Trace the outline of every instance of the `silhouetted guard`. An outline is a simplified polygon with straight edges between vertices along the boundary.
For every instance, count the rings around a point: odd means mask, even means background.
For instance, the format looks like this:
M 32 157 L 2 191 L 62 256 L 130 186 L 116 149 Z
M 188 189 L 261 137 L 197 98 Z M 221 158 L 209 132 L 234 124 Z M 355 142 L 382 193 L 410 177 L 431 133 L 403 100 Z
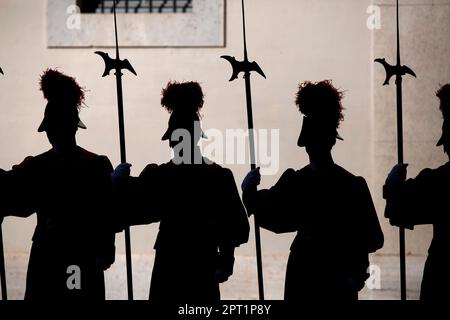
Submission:
M 119 128 L 120 148 L 121 162 L 126 163 L 125 134 L 124 124 L 123 105 L 122 76 L 121 69 L 126 69 L 136 75 L 137 75 L 130 63 L 127 59 L 120 60 L 117 30 L 117 24 L 115 8 L 116 1 L 114 3 L 114 24 L 115 30 L 116 52 L 116 58 L 114 59 L 110 58 L 108 54 L 97 50 L 95 53 L 101 56 L 105 63 L 105 70 L 102 77 L 108 76 L 111 70 L 115 70 L 117 94 L 118 110 Z M 125 227 L 125 245 L 126 257 L 127 279 L 128 300 L 133 300 L 132 268 L 131 253 L 131 244 L 130 231 L 129 227 Z
M 385 59 L 375 59 L 375 61 L 383 65 L 386 72 L 386 78 L 383 85 L 388 85 L 391 78 L 395 74 L 396 78 L 397 112 L 397 135 L 398 157 L 398 163 L 403 165 L 403 132 L 402 109 L 402 78 L 404 75 L 409 74 L 415 77 L 417 77 L 413 70 L 406 66 L 401 66 L 400 51 L 400 43 L 399 20 L 399 1 L 397 0 L 396 2 L 397 34 L 397 62 L 395 66 L 388 64 Z M 399 230 L 400 262 L 401 292 L 401 300 L 406 300 L 406 269 L 405 246 L 405 230 L 401 227 Z
M 245 86 L 246 93 L 247 113 L 249 133 L 249 142 L 251 166 L 252 170 L 256 168 L 255 153 L 254 141 L 253 122 L 252 109 L 251 86 L 250 80 L 251 72 L 254 71 L 258 73 L 265 78 L 266 78 L 265 74 L 256 62 L 249 62 L 248 58 L 246 40 L 245 17 L 245 13 L 244 0 L 242 0 L 243 37 L 244 45 L 244 61 L 238 61 L 233 57 L 225 55 L 220 57 L 230 62 L 233 69 L 232 75 L 229 81 L 237 79 L 240 72 L 244 72 Z M 255 232 L 255 240 L 257 264 L 259 296 L 260 300 L 264 300 L 263 272 L 262 267 L 261 245 L 259 225 L 258 225 L 256 216 L 254 216 Z

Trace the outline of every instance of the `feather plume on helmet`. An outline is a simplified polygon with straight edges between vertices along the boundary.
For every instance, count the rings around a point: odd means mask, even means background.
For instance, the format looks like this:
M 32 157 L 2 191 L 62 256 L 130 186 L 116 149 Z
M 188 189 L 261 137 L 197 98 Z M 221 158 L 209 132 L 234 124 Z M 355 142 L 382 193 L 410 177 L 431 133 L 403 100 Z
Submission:
M 340 127 L 340 123 L 344 118 L 343 109 L 341 102 L 344 95 L 343 92 L 335 88 L 330 79 L 318 82 L 314 82 L 306 81 L 300 84 L 296 96 L 295 103 L 300 111 L 304 116 L 302 129 L 298 143 L 299 146 L 305 146 L 306 141 L 312 138 L 316 138 L 321 137 L 327 139 L 336 139 L 343 140 L 336 130 Z
M 184 82 L 179 82 L 173 81 L 168 83 L 161 93 L 161 106 L 165 108 L 171 115 L 170 117 L 167 131 L 163 135 L 162 140 L 169 140 L 174 130 L 179 129 L 185 129 L 189 131 L 194 130 L 194 126 L 199 123 L 201 117 L 200 110 L 203 106 L 204 100 L 204 95 L 201 87 L 199 83 L 194 81 Z M 206 138 L 202 130 L 199 127 L 201 137 Z
M 45 131 L 52 125 L 57 124 L 55 123 L 69 124 L 73 122 L 77 127 L 85 129 L 87 128 L 80 119 L 78 114 L 85 100 L 85 90 L 76 82 L 75 78 L 68 76 L 54 69 L 47 69 L 41 76 L 39 81 L 40 89 L 43 93 L 44 97 L 48 102 L 46 108 L 43 120 L 38 130 L 40 132 Z

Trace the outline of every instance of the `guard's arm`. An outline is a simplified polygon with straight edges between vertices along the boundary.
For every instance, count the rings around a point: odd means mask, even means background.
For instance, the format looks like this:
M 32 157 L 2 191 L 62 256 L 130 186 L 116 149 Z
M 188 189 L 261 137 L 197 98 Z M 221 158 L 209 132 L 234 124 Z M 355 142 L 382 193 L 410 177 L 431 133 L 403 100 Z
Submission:
M 12 170 L 8 171 L 1 170 L 0 177 L 0 191 L 2 195 L 2 200 L 0 204 L 0 216 L 4 217 L 7 216 L 28 217 L 36 212 L 37 194 L 37 182 L 34 176 L 35 169 L 32 157 L 27 157 L 21 164 L 13 166 Z
M 275 185 L 269 189 L 265 189 L 256 191 L 256 188 L 243 191 L 243 201 L 248 211 L 252 213 L 257 217 L 259 226 L 276 233 L 296 232 L 298 228 L 297 220 L 299 215 L 295 212 L 292 212 L 295 208 L 292 202 L 292 192 L 294 192 L 295 184 L 292 183 L 295 175 L 295 170 L 291 169 L 287 169 L 283 174 Z

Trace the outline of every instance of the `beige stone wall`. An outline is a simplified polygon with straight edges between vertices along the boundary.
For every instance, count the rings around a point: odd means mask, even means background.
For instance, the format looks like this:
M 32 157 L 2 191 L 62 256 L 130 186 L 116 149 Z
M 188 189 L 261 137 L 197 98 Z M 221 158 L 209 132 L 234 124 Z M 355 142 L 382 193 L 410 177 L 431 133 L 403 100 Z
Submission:
M 280 129 L 280 160 L 278 174 L 263 177 L 262 187 L 272 186 L 287 167 L 300 168 L 308 162 L 305 152 L 295 146 L 302 120 L 293 102 L 296 86 L 300 81 L 330 79 L 347 93 L 344 101 L 346 118 L 340 130 L 345 142 L 339 142 L 334 151 L 335 160 L 344 167 L 368 180 L 382 221 L 384 203 L 381 197 L 381 185 L 390 167 L 396 162 L 395 139 L 395 90 L 393 86 L 381 87 L 384 71 L 372 62 L 374 57 L 386 57 L 392 62 L 395 56 L 393 1 L 381 1 L 381 29 L 370 31 L 367 26 L 369 0 L 246 0 L 249 57 L 258 61 L 267 76 L 267 80 L 253 76 L 254 121 L 257 128 Z M 47 49 L 47 0 L 1 0 L 0 5 L 0 64 L 6 75 L 0 77 L 0 167 L 7 169 L 28 155 L 37 154 L 49 148 L 45 135 L 36 133 L 46 103 L 38 89 L 38 76 L 46 67 L 58 67 L 75 78 L 88 89 L 87 106 L 80 115 L 89 129 L 78 134 L 79 145 L 108 156 L 115 166 L 119 161 L 119 153 L 116 108 L 115 81 L 113 77 L 101 78 L 103 63 L 92 48 Z M 242 42 L 240 1 L 230 0 L 226 4 L 226 46 L 215 48 L 129 48 L 121 50 L 121 56 L 129 59 L 138 73 L 138 78 L 126 72 L 124 79 L 126 130 L 128 158 L 133 164 L 132 174 L 137 175 L 148 162 L 164 162 L 169 158 L 168 146 L 159 139 L 166 128 L 168 116 L 159 105 L 160 89 L 170 80 L 199 80 L 205 90 L 204 127 L 222 129 L 246 128 L 245 99 L 242 79 L 229 84 L 230 66 L 220 56 L 227 53 L 242 58 Z M 404 79 L 405 133 L 405 158 L 410 164 L 410 174 L 414 175 L 423 167 L 434 167 L 446 160 L 441 151 L 433 146 L 439 134 L 440 118 L 434 93 L 439 84 L 450 81 L 450 68 L 448 64 L 450 1 L 407 0 L 402 8 L 402 39 L 403 61 L 416 71 L 418 79 Z M 29 219 L 7 218 L 3 226 L 6 250 L 28 252 L 35 221 L 34 217 Z M 132 228 L 133 251 L 150 252 L 158 226 Z M 279 235 L 263 232 L 264 253 L 287 252 L 292 235 Z M 430 238 L 430 228 L 423 227 L 408 236 L 408 252 L 424 254 Z M 386 239 L 385 253 L 397 253 L 397 231 L 383 223 Z M 239 186 L 249 165 L 230 165 Z M 240 253 L 251 254 L 254 246 L 252 237 L 250 243 L 240 249 Z M 119 251 L 124 250 L 120 235 L 117 242 Z

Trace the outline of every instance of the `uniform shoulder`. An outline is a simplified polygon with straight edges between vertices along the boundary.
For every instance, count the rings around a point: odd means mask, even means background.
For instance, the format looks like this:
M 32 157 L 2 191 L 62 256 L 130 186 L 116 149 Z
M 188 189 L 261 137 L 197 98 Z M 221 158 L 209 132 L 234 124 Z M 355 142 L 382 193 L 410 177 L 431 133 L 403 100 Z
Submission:
M 215 162 L 205 157 L 203 157 L 203 163 L 202 165 L 209 170 L 224 173 L 232 173 L 232 171 L 228 168 L 223 167 Z
M 292 169 L 294 168 L 289 168 L 285 170 L 282 174 L 280 179 L 284 177 L 291 177 L 297 175 L 301 175 L 307 172 L 308 169 L 305 167 L 303 168 L 298 170 Z
M 100 155 L 93 152 L 87 150 L 83 148 L 79 147 L 80 156 L 82 160 L 89 161 L 95 161 L 100 165 L 113 168 L 112 167 L 112 165 L 109 159 L 106 155 Z
M 363 177 L 357 176 L 350 172 L 344 168 L 338 165 L 336 165 L 336 172 L 340 175 L 344 177 L 353 178 L 355 178 L 360 179 L 358 178 L 364 179 Z
M 293 181 L 297 181 L 296 177 L 302 176 L 305 174 L 306 174 L 305 168 L 299 169 L 301 170 L 297 170 L 290 168 L 289 168 L 285 170 L 280 177 L 277 182 L 276 185 L 280 185 L 289 184 Z
M 226 169 L 212 160 L 208 158 L 204 157 L 202 159 L 203 165 L 211 169 L 221 170 L 222 169 Z
M 235 183 L 235 177 L 233 172 L 230 168 L 224 167 L 212 161 L 205 162 L 204 160 L 204 162 L 199 169 L 203 171 L 202 176 L 205 177 L 205 174 L 211 178 L 221 182 L 222 183 L 226 185 L 232 181 Z
M 35 166 L 42 162 L 45 162 L 52 157 L 53 153 L 51 149 L 45 152 L 35 156 L 26 156 L 22 162 L 18 164 L 13 166 L 13 170 L 30 168 Z
M 426 169 L 422 170 L 422 172 L 431 174 L 435 173 L 440 175 L 441 174 L 448 173 L 446 174 L 450 173 L 450 162 L 447 162 L 447 163 L 435 169 Z
M 288 175 L 296 173 L 303 173 L 307 171 L 308 171 L 308 166 L 306 166 L 300 169 L 296 170 L 292 168 L 289 168 L 284 171 L 283 174 L 288 174 Z
M 234 175 L 231 169 L 224 167 L 214 162 L 210 162 L 206 164 L 207 167 L 209 172 L 213 175 L 217 177 L 221 177 L 221 179 L 234 179 Z
M 359 186 L 359 187 L 366 186 L 367 186 L 367 183 L 364 177 L 356 175 L 341 167 L 337 165 L 336 164 L 336 168 L 338 175 L 339 176 L 343 179 L 344 179 L 350 183 L 353 183 Z
M 438 180 L 444 179 L 448 179 L 448 177 L 450 174 L 450 166 L 447 164 L 434 169 L 428 168 L 426 168 L 421 171 L 420 172 L 415 179 L 412 179 L 412 180 L 424 182 L 428 181 L 431 182 Z
M 93 152 L 92 152 L 80 147 L 78 147 L 79 152 L 81 157 L 85 159 L 92 159 L 107 158 L 107 157 L 103 155 L 99 155 Z
M 433 169 L 429 168 L 425 168 L 420 171 L 418 175 L 418 177 L 426 177 L 431 176 L 437 173 L 442 170 L 443 167 L 441 167 Z
M 145 168 L 144 168 L 139 176 L 142 177 L 152 175 L 158 170 L 161 168 L 166 168 L 170 165 L 168 163 L 159 165 L 155 163 L 149 163 L 151 164 L 147 164 Z
M 32 166 L 36 163 L 38 162 L 39 156 L 27 156 L 21 163 L 14 165 L 13 165 L 12 169 L 15 170 L 19 170 L 27 168 Z
M 160 168 L 165 168 L 169 166 L 169 165 L 170 164 L 166 163 L 159 165 L 155 163 L 151 163 L 146 165 L 143 171 L 152 170 Z

